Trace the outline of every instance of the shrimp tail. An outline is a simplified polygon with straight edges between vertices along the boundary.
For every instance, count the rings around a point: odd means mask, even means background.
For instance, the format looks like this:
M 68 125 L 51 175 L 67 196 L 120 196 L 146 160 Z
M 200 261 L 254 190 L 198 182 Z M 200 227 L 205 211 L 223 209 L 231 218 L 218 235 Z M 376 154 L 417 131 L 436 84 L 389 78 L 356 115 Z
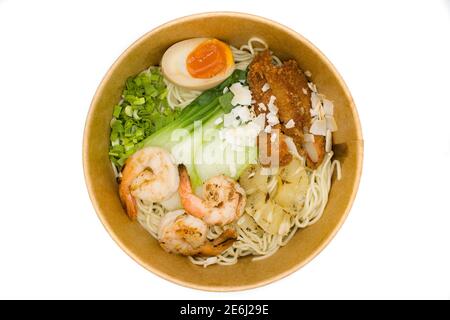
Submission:
M 125 208 L 128 216 L 129 216 L 130 219 L 135 220 L 137 217 L 137 206 L 135 198 L 130 194 L 132 193 L 128 191 L 126 194 L 120 197 L 121 199 L 122 204 Z
M 137 216 L 137 207 L 136 200 L 131 194 L 131 192 L 129 192 L 127 196 L 125 201 L 122 202 L 125 207 L 127 213 L 131 220 L 136 220 Z
M 204 217 L 207 210 L 204 205 L 202 200 L 194 194 L 192 188 L 189 175 L 185 166 L 181 164 L 178 168 L 179 172 L 180 181 L 178 190 L 180 195 L 181 203 L 186 212 L 191 215 L 201 219 Z
M 199 249 L 199 255 L 206 256 L 214 256 L 218 255 L 230 247 L 234 243 L 237 238 L 236 230 L 232 229 L 227 229 L 217 238 L 213 240 L 208 242 Z
M 132 169 L 129 164 L 130 158 L 129 158 L 126 163 L 122 173 L 122 180 L 119 186 L 119 194 L 122 205 L 130 219 L 135 220 L 137 217 L 137 204 L 135 199 L 131 193 L 130 187 L 131 181 L 136 177 L 132 173 Z

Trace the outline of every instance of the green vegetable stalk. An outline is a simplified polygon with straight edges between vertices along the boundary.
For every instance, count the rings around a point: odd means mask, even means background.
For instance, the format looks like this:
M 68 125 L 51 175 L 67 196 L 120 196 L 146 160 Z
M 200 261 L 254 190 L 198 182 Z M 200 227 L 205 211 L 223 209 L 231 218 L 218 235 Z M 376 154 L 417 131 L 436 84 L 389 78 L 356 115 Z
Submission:
M 172 132 L 176 129 L 184 129 L 191 133 L 194 128 L 194 122 L 200 121 L 204 124 L 211 119 L 215 119 L 221 115 L 230 112 L 233 107 L 231 104 L 231 100 L 234 95 L 230 92 L 223 94 L 224 88 L 241 80 L 246 81 L 246 72 L 241 70 L 235 70 L 232 75 L 219 85 L 217 87 L 207 90 L 203 93 L 187 106 L 185 107 L 176 119 L 169 124 L 165 126 L 148 137 L 139 145 L 140 147 L 149 145 L 165 147 L 169 149 L 177 143 L 177 141 L 171 141 Z
M 128 79 L 123 94 L 123 101 L 118 105 L 114 107 L 111 125 L 111 143 L 109 155 L 112 162 L 118 169 L 122 167 L 128 157 L 141 148 L 147 146 L 158 146 L 166 149 L 178 155 L 177 161 L 184 163 L 188 170 L 194 186 L 200 185 L 203 177 L 197 173 L 194 156 L 200 154 L 199 147 L 204 144 L 203 138 L 194 132 L 194 127 L 202 125 L 204 129 L 213 125 L 214 120 L 223 115 L 230 112 L 233 107 L 231 103 L 233 96 L 231 92 L 223 93 L 225 88 L 236 82 L 246 80 L 246 72 L 241 70 L 235 70 L 232 75 L 216 87 L 205 91 L 185 108 L 172 110 L 167 103 L 167 89 L 159 68 L 152 68 L 135 77 Z M 185 134 L 179 139 L 173 139 L 181 130 Z
M 185 108 L 182 111 L 174 121 L 157 131 L 138 144 L 136 149 L 147 146 L 159 146 L 171 151 L 173 154 L 177 154 L 177 161 L 184 163 L 189 173 L 192 183 L 194 187 L 202 184 L 202 180 L 196 168 L 195 159 L 199 145 L 203 143 L 203 137 L 193 134 L 195 126 L 202 126 L 204 130 L 208 126 L 213 125 L 214 120 L 226 113 L 229 113 L 233 107 L 231 103 L 233 96 L 232 92 L 223 93 L 224 89 L 234 83 L 246 80 L 246 72 L 241 70 L 235 70 L 232 75 L 216 87 L 205 91 Z M 174 139 L 176 130 L 184 132 L 184 139 Z

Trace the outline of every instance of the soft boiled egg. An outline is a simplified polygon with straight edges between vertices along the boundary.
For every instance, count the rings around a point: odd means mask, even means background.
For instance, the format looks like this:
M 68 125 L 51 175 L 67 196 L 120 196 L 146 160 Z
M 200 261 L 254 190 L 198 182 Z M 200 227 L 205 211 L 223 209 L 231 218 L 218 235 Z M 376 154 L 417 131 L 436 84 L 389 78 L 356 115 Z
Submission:
M 176 85 L 189 89 L 196 90 L 205 90 L 214 87 L 219 84 L 232 74 L 235 68 L 234 61 L 230 46 L 219 40 L 212 38 L 193 38 L 176 43 L 167 49 L 162 58 L 161 65 L 163 74 L 168 80 Z

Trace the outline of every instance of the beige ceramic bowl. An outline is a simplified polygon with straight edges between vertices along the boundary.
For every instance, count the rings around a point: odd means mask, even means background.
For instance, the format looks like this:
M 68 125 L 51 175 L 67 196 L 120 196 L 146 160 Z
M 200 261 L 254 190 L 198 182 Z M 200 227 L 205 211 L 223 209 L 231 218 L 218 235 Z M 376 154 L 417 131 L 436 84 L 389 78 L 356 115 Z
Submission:
M 87 119 L 84 135 L 83 160 L 86 182 L 92 202 L 99 217 L 107 230 L 120 247 L 137 262 L 147 269 L 166 279 L 182 285 L 199 289 L 218 291 L 240 290 L 261 286 L 286 276 L 303 266 L 318 254 L 332 238 L 345 220 L 356 194 L 361 174 L 363 154 L 363 144 L 361 130 L 356 109 L 351 96 L 343 80 L 333 66 L 321 52 L 302 36 L 290 29 L 272 21 L 259 17 L 241 13 L 220 12 L 195 15 L 178 19 L 161 26 L 146 34 L 129 47 L 112 66 L 103 79 L 93 99 Z M 262 37 L 267 42 L 276 55 L 283 59 L 288 58 L 295 58 L 302 69 L 311 71 L 313 80 L 321 92 L 335 102 L 335 116 L 339 129 L 334 136 L 335 153 L 342 165 L 343 178 L 339 181 L 333 181 L 329 201 L 323 216 L 316 224 L 298 232 L 289 243 L 274 255 L 264 260 L 254 261 L 249 258 L 243 258 L 237 264 L 230 266 L 212 266 L 205 268 L 193 265 L 186 258 L 164 252 L 157 243 L 139 224 L 128 219 L 119 201 L 117 186 L 108 156 L 108 150 L 110 129 L 109 125 L 112 115 L 113 107 L 120 99 L 121 92 L 126 79 L 153 65 L 158 64 L 165 50 L 177 41 L 194 37 L 215 37 L 237 46 L 244 44 L 252 36 Z

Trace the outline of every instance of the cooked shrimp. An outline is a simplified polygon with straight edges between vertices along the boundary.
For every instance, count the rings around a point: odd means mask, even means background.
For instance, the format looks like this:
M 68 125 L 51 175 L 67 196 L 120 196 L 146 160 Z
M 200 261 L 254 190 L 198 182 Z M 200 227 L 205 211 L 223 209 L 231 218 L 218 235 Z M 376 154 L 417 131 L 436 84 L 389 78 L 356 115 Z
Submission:
M 137 211 L 136 198 L 146 202 L 160 202 L 169 199 L 177 190 L 179 183 L 178 171 L 171 154 L 162 148 L 154 147 L 146 147 L 136 152 L 126 161 L 125 166 L 122 172 L 122 179 L 119 188 L 119 195 L 129 217 L 135 219 L 137 215 Z
M 239 184 L 230 178 L 223 175 L 216 176 L 206 181 L 203 187 L 204 200 L 194 194 L 191 186 L 189 176 L 185 167 L 181 165 L 179 168 L 180 176 L 179 192 L 182 204 L 187 213 L 201 219 L 209 225 L 226 225 L 238 219 L 242 214 L 244 210 L 246 199 L 245 192 Z
M 162 248 L 169 253 L 176 253 L 188 256 L 202 255 L 205 256 L 216 256 L 231 246 L 236 239 L 236 232 L 232 229 L 227 229 L 216 239 L 211 241 L 207 239 L 207 233 L 208 227 L 205 222 L 200 219 L 188 214 L 183 210 L 177 210 L 168 213 L 161 219 L 158 235 L 158 239 Z

